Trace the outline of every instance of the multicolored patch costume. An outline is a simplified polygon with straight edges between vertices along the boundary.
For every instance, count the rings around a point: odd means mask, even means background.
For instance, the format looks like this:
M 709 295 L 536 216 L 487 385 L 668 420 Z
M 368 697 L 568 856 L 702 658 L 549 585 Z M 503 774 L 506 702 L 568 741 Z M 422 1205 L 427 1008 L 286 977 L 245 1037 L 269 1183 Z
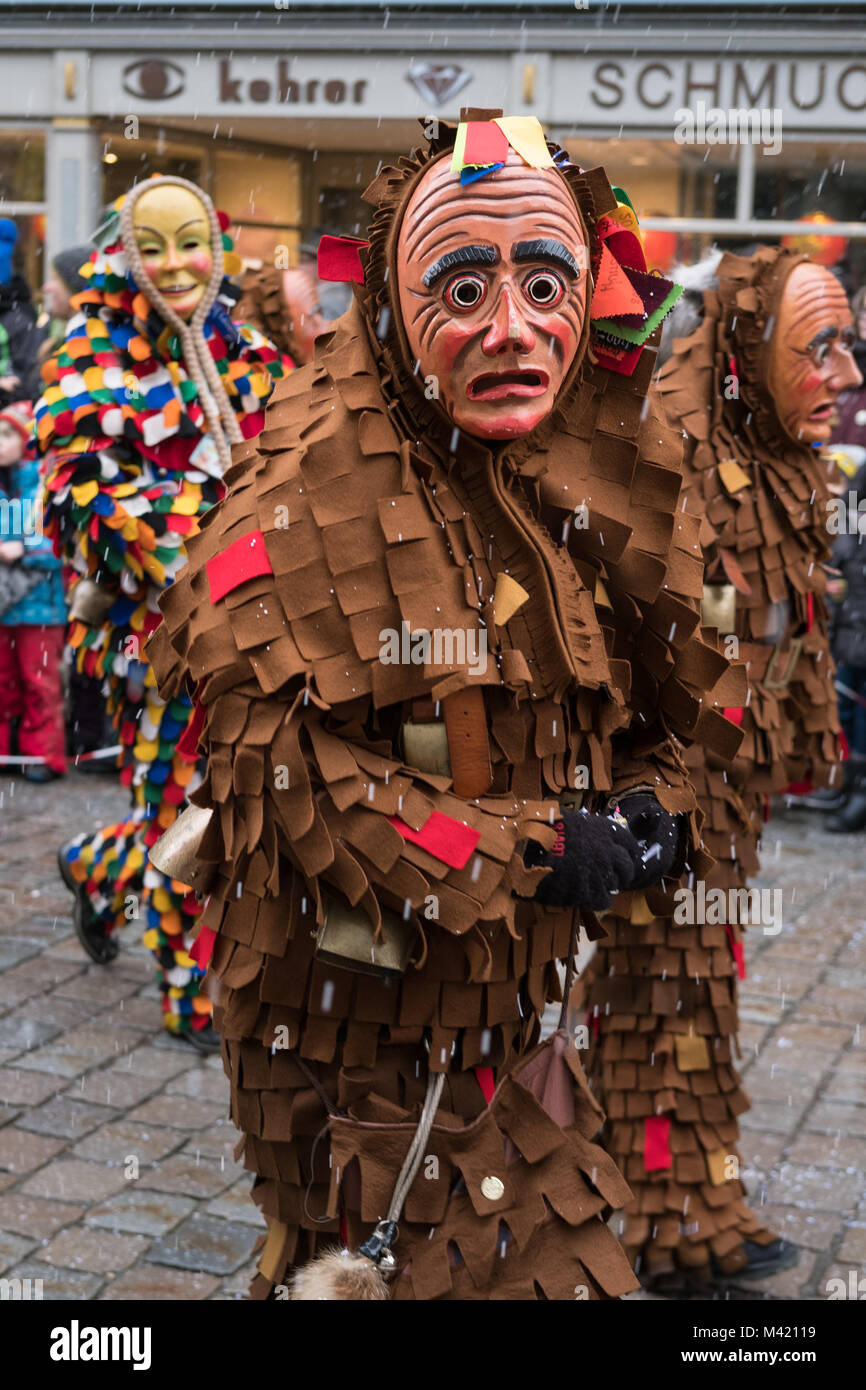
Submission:
M 127 271 L 123 244 L 116 240 L 97 253 L 62 347 L 43 367 L 46 390 L 36 407 L 37 447 L 52 460 L 46 488 L 45 525 L 57 551 L 80 576 L 94 579 L 115 597 L 100 627 L 73 620 L 69 636 L 80 671 L 108 679 L 109 705 L 123 746 L 121 780 L 132 790 L 133 812 L 124 823 L 78 836 L 65 851 L 73 877 L 85 885 L 90 904 L 107 931 L 139 916 L 145 923 L 144 942 L 157 958 L 166 1025 L 173 1033 L 204 1027 L 210 1020 L 211 1003 L 198 992 L 203 973 L 188 953 L 189 933 L 202 906 L 194 895 L 147 864 L 147 851 L 174 820 L 201 779 L 193 743 L 187 752 L 179 742 L 191 719 L 191 705 L 185 694 L 165 702 L 157 696 L 152 671 L 143 656 L 144 642 L 161 620 L 156 601 L 186 562 L 186 540 L 198 530 L 198 518 L 224 494 L 219 459 L 194 382 L 186 371 L 179 339 L 163 321 Z M 274 382 L 286 373 L 287 361 L 256 329 L 231 322 L 235 293 L 227 279 L 203 329 L 245 439 L 258 435 Z M 226 254 L 225 269 L 234 270 L 234 257 Z

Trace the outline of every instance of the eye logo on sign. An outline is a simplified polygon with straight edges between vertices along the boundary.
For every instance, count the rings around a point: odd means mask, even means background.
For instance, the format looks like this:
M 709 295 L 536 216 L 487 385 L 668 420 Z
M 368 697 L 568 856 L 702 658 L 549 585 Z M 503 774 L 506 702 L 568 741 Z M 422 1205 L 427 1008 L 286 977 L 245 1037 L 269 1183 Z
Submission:
M 183 91 L 185 84 L 185 72 L 177 63 L 154 59 L 146 59 L 129 64 L 123 70 L 123 89 L 134 98 L 154 101 L 168 99 L 178 95 Z
M 406 75 L 407 79 L 425 100 L 437 104 L 442 104 L 464 88 L 472 79 L 472 74 L 453 63 L 439 64 L 423 61 L 412 63 Z

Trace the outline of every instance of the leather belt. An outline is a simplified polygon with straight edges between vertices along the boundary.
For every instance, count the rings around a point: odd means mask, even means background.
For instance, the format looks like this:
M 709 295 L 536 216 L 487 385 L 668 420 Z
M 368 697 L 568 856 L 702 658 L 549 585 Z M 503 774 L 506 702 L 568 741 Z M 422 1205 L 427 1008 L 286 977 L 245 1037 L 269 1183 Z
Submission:
M 452 777 L 454 794 L 470 800 L 482 796 L 489 790 L 492 780 L 491 755 L 483 690 L 480 686 L 468 686 L 445 697 L 441 703 L 442 720 L 436 717 L 433 702 L 423 697 L 412 702 L 412 721 L 402 724 L 403 753 L 408 765 L 423 771 L 434 772 Z

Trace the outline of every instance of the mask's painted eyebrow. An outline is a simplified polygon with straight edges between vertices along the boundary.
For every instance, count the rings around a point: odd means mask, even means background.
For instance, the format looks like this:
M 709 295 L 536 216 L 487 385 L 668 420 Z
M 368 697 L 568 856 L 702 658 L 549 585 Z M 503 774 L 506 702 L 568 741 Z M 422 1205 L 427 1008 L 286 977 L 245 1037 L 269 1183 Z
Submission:
M 577 260 L 562 242 L 547 237 L 515 243 L 512 249 L 512 258 L 517 262 L 541 260 L 552 262 L 575 279 L 579 278 L 580 270 Z
M 812 352 L 817 347 L 826 342 L 833 342 L 839 335 L 839 330 L 837 326 L 830 324 L 818 331 L 810 341 L 806 349 L 807 352 Z
M 460 247 L 442 256 L 423 274 L 422 281 L 425 287 L 429 289 L 446 273 L 453 268 L 469 265 L 493 266 L 499 261 L 499 251 L 493 246 L 476 244 Z

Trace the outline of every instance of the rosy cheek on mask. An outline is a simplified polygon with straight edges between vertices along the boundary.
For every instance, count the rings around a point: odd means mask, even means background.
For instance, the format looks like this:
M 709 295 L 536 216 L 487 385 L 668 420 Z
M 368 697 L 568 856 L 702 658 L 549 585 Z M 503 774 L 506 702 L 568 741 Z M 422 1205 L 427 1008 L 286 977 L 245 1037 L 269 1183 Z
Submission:
M 545 323 L 544 328 L 545 333 L 559 345 L 562 361 L 569 363 L 576 349 L 578 340 L 574 330 L 571 325 L 563 320 L 554 319 Z
M 807 374 L 805 378 L 798 387 L 800 394 L 807 395 L 819 390 L 823 386 L 824 378 L 819 372 L 812 371 Z
M 431 355 L 439 359 L 440 364 L 449 372 L 453 369 L 455 362 L 470 341 L 485 330 L 477 324 L 471 325 L 465 321 L 451 320 L 440 330 L 433 342 Z
M 187 258 L 187 264 L 190 270 L 200 278 L 203 279 L 209 278 L 213 264 L 211 254 L 203 248 L 199 251 L 194 253 Z

